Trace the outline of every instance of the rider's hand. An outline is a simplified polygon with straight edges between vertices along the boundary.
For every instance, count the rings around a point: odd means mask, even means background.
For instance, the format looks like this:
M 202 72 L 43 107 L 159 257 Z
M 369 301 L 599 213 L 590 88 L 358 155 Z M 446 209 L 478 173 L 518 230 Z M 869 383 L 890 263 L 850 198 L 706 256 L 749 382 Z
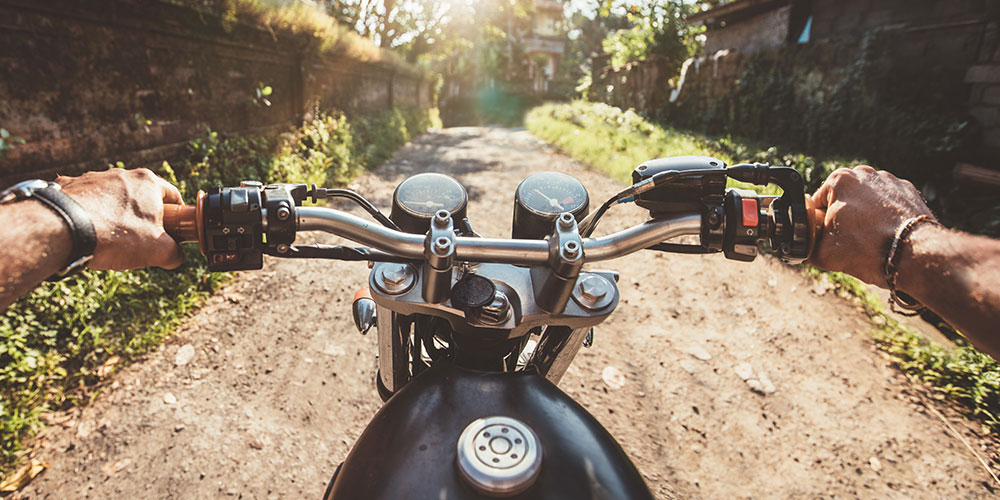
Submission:
M 60 177 L 55 180 L 62 186 L 62 190 L 87 211 L 91 218 L 97 234 L 98 242 L 89 267 L 104 270 L 121 270 L 157 266 L 171 270 L 183 264 L 183 252 L 179 246 L 165 231 L 163 225 L 163 208 L 165 203 L 182 204 L 181 195 L 175 187 L 146 169 L 128 170 L 114 168 L 106 171 L 86 173 L 78 177 Z
M 887 286 L 883 271 L 889 245 L 897 228 L 908 218 L 931 213 L 917 189 L 908 181 L 899 179 L 886 171 L 878 171 L 868 166 L 859 166 L 853 169 L 842 168 L 832 173 L 812 197 L 816 208 L 825 211 L 822 226 L 810 262 L 818 267 L 831 271 L 840 271 L 854 276 L 868 283 L 883 287 Z

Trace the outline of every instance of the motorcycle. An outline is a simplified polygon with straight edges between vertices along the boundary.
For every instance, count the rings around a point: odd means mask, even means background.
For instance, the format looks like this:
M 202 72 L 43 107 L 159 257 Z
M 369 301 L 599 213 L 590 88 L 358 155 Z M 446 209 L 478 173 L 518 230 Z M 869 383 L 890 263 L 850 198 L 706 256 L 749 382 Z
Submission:
M 179 241 L 197 241 L 211 271 L 261 270 L 264 256 L 350 260 L 369 263 L 368 286 L 359 290 L 351 307 L 355 324 L 363 335 L 375 326 L 378 339 L 376 390 L 385 402 L 334 474 L 323 498 L 399 499 L 404 498 L 478 499 L 504 497 L 520 499 L 653 498 L 639 472 L 612 436 L 584 409 L 556 386 L 581 347 L 592 344 L 594 327 L 610 316 L 619 302 L 618 273 L 583 267 L 643 250 L 691 254 L 722 253 L 726 258 L 750 262 L 765 248 L 791 264 L 807 259 L 818 227 L 798 171 L 755 163 L 729 166 L 714 157 L 687 156 L 649 160 L 632 171 L 633 183 L 591 212 L 588 190 L 576 178 L 560 172 L 536 172 L 522 181 L 514 192 L 512 238 L 485 238 L 476 233 L 468 217 L 468 192 L 457 180 L 440 173 L 418 173 L 397 184 L 388 217 L 356 192 L 296 184 L 263 185 L 257 181 L 200 192 L 195 205 L 166 205 L 164 219 L 167 231 Z M 592 237 L 603 214 L 619 203 L 634 203 L 650 212 L 647 222 L 609 235 Z M 297 233 L 321 230 L 367 246 L 295 245 Z M 330 197 L 356 201 L 375 221 L 315 204 Z M 780 196 L 763 196 L 751 190 L 726 187 L 728 178 L 760 186 L 773 184 L 783 189 Z M 698 242 L 683 244 L 666 241 L 683 235 L 696 236 Z

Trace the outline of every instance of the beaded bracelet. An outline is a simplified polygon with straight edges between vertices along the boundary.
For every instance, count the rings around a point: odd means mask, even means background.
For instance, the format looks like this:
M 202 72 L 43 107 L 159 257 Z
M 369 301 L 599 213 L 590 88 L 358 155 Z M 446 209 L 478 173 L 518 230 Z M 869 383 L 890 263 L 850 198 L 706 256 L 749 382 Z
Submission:
M 890 307 L 892 311 L 905 316 L 914 316 L 920 313 L 925 307 L 909 295 L 896 290 L 896 283 L 898 276 L 898 250 L 901 244 L 920 222 L 929 222 L 935 224 L 939 224 L 932 216 L 924 214 L 905 220 L 896 231 L 888 252 L 884 268 L 884 272 L 890 293 Z M 897 306 L 905 310 L 898 310 Z

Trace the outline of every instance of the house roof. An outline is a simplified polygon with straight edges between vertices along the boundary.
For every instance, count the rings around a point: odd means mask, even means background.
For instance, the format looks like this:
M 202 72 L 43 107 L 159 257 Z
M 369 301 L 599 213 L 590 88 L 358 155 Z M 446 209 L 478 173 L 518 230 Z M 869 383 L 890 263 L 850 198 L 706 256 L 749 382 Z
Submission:
M 689 24 L 696 24 L 710 26 L 716 26 L 723 23 L 728 24 L 746 19 L 790 4 L 794 0 L 734 0 L 688 17 L 685 21 Z

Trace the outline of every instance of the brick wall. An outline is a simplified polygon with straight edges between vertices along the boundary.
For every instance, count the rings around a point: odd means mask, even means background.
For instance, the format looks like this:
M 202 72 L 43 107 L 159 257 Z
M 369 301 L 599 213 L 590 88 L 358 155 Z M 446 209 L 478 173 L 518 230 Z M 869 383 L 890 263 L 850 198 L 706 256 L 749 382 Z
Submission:
M 283 128 L 300 121 L 318 103 L 321 107 L 360 113 L 380 111 L 392 105 L 431 106 L 432 81 L 404 66 L 375 62 L 363 62 L 347 55 L 317 56 L 318 39 L 236 23 L 228 25 L 208 15 L 156 0 L 0 0 L 0 126 L 25 139 L 27 144 L 15 146 L 0 167 L 0 185 L 28 177 L 46 177 L 98 167 L 120 160 L 133 165 L 160 161 L 177 152 L 188 140 L 203 133 L 206 127 L 225 132 L 264 132 Z M 258 85 L 272 86 L 271 107 L 250 102 Z

